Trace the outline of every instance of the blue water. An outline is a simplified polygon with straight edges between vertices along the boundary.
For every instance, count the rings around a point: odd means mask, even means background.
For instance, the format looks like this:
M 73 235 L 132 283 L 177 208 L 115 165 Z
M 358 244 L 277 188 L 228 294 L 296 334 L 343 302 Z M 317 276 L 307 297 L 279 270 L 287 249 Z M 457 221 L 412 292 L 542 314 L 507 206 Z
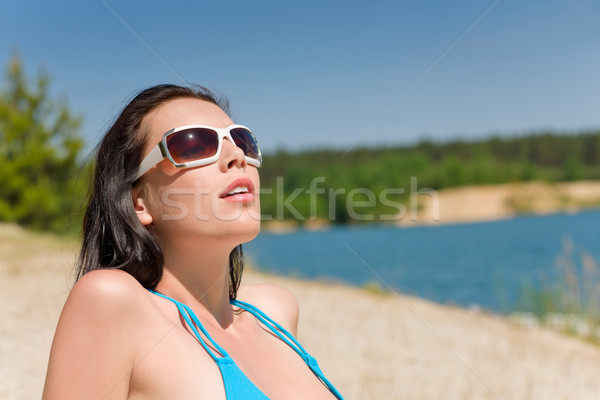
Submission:
M 245 246 L 247 257 L 263 270 L 290 276 L 337 281 L 361 286 L 369 282 L 382 280 L 381 286 L 388 286 L 402 293 L 416 295 L 442 303 L 452 303 L 464 306 L 478 305 L 486 309 L 505 312 L 514 308 L 522 291 L 523 282 L 527 280 L 533 283 L 552 282 L 558 278 L 557 258 L 566 255 L 565 242 L 573 245 L 572 260 L 579 264 L 582 252 L 590 253 L 596 261 L 600 261 L 600 210 L 572 214 L 559 214 L 547 216 L 526 216 L 495 222 L 425 227 L 402 228 L 390 226 L 335 227 L 324 231 L 309 232 L 302 230 L 286 234 L 261 233 L 255 240 Z

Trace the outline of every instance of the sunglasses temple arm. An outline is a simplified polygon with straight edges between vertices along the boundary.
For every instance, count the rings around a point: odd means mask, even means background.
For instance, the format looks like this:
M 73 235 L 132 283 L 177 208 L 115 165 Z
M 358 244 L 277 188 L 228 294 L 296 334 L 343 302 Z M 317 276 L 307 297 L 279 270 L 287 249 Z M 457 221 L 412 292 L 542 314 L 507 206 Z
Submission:
M 159 142 L 152 150 L 144 159 L 140 165 L 136 178 L 136 180 L 144 174 L 150 169 L 161 161 L 164 157 L 161 151 Z

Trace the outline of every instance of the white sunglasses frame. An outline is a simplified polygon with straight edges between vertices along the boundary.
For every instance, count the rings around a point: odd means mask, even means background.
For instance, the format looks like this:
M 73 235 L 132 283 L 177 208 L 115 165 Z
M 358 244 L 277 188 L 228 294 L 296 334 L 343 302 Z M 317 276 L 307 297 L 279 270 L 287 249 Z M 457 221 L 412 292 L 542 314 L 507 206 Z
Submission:
M 233 124 L 225 128 L 219 128 L 203 125 L 186 125 L 172 129 L 163 134 L 162 138 L 140 164 L 135 180 L 139 179 L 143 175 L 160 162 L 166 158 L 171 162 L 174 167 L 180 169 L 197 167 L 211 164 L 215 162 L 219 159 L 221 152 L 224 138 L 229 139 L 231 143 L 237 146 L 231 135 L 231 130 L 238 128 L 242 128 L 250 133 L 257 144 L 258 152 L 258 158 L 252 158 L 244 155 L 247 163 L 256 167 L 260 167 L 262 163 L 262 156 L 256 139 L 249 128 L 242 125 Z M 199 128 L 212 130 L 218 134 L 218 146 L 215 155 L 186 163 L 179 163 L 174 160 L 168 150 L 166 141 L 167 137 L 178 132 L 194 128 Z

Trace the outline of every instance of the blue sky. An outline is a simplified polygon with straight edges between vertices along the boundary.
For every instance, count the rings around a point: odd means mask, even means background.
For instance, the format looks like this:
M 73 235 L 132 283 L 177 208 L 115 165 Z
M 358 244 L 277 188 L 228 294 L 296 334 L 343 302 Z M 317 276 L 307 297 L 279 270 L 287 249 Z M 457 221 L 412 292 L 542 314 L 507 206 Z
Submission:
M 600 1 L 487 1 L 284 2 L 118 2 L 114 1 L 12 2 L 0 0 L 0 61 L 3 72 L 12 50 L 19 52 L 31 77 L 43 66 L 53 79 L 52 92 L 66 96 L 70 107 L 84 116 L 83 134 L 93 146 L 127 99 L 140 89 L 157 83 L 186 81 L 201 84 L 229 97 L 234 121 L 251 127 L 266 152 L 279 148 L 304 149 L 326 146 L 347 149 L 361 139 L 360 145 L 377 146 L 418 141 L 423 138 L 438 140 L 514 134 L 545 129 L 573 131 L 600 128 L 600 9 Z

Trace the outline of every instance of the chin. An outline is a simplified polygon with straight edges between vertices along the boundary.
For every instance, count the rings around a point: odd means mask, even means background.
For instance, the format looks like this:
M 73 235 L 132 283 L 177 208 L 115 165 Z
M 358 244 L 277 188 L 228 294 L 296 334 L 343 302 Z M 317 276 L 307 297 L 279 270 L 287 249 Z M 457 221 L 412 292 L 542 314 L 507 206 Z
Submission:
M 256 220 L 252 225 L 248 227 L 248 229 L 245 233 L 247 237 L 243 242 L 243 243 L 248 242 L 254 239 L 259 234 L 260 230 L 260 220 Z
M 258 234 L 260 230 L 260 220 L 255 219 L 250 216 L 244 216 L 230 222 L 231 225 L 226 229 L 226 235 L 232 238 L 235 238 L 236 243 L 239 244 L 248 242 L 254 239 Z

